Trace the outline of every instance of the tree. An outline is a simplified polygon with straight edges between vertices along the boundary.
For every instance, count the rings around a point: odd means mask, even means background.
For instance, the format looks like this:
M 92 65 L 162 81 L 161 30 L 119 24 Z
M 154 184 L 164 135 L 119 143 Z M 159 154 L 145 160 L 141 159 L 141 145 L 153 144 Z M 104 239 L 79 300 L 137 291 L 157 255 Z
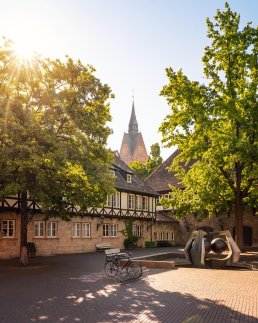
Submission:
M 148 174 L 147 165 L 147 163 L 141 161 L 135 160 L 131 162 L 127 165 L 142 179 L 143 179 L 147 178 Z
M 160 155 L 160 147 L 158 143 L 156 143 L 151 146 L 151 151 L 149 155 L 146 163 L 139 161 L 134 160 L 128 165 L 137 175 L 143 179 L 146 179 L 163 161 L 161 156 Z
M 88 206 L 98 206 L 105 203 L 106 197 L 112 190 L 112 178 L 109 174 L 108 167 L 113 159 L 112 153 L 106 146 L 107 138 L 111 131 L 106 124 L 111 118 L 107 101 L 111 96 L 110 88 L 106 85 L 101 83 L 93 74 L 95 69 L 90 66 L 85 66 L 79 61 L 74 61 L 68 56 L 65 61 L 44 59 L 36 55 L 31 61 L 19 59 L 12 50 L 12 42 L 5 40 L 0 49 L 0 198 L 19 192 L 19 199 L 21 214 L 21 251 L 20 262 L 25 265 L 28 261 L 27 252 L 27 234 L 28 212 L 27 203 L 28 197 L 40 203 L 43 211 L 48 215 L 61 216 L 64 220 L 69 218 L 68 208 L 72 205 L 80 206 L 82 214 Z
M 172 168 L 185 186 L 184 190 L 172 188 L 173 199 L 169 202 L 176 210 L 177 215 L 186 215 L 190 212 L 198 212 L 202 217 L 214 211 L 234 211 L 235 217 L 236 239 L 239 247 L 243 249 L 243 209 L 250 207 L 257 207 L 258 194 L 257 190 L 258 178 L 258 138 L 257 79 L 257 30 L 249 23 L 241 30 L 239 29 L 240 15 L 232 11 L 226 2 L 224 11 L 217 10 L 214 22 L 207 18 L 208 38 L 212 41 L 205 49 L 203 58 L 204 68 L 204 73 L 207 79 L 207 85 L 191 81 L 183 74 L 182 70 L 175 72 L 170 68 L 166 70 L 169 81 L 169 84 L 162 89 L 161 93 L 167 100 L 171 108 L 171 114 L 167 116 L 160 128 L 163 136 L 163 140 L 168 146 L 177 145 L 181 153 L 174 161 Z M 186 166 L 195 161 L 187 172 Z
M 158 166 L 162 164 L 163 160 L 161 156 L 160 155 L 160 147 L 158 143 L 156 143 L 151 146 L 151 149 L 149 157 L 148 155 L 147 165 L 148 175 L 152 173 Z
M 125 225 L 125 229 L 121 231 L 126 238 L 124 240 L 124 246 L 126 249 L 130 249 L 138 247 L 137 246 L 137 244 L 140 238 L 141 237 L 133 235 L 133 222 L 134 222 L 132 218 L 124 220 Z

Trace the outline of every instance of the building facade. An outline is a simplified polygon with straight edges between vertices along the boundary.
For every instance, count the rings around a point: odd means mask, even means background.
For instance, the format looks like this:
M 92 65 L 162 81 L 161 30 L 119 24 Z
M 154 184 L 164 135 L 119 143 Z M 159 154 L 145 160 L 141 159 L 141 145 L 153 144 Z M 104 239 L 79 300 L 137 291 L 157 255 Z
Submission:
M 47 217 L 41 212 L 39 204 L 32 201 L 28 202 L 29 221 L 28 224 L 28 242 L 33 242 L 36 246 L 38 255 L 42 256 L 58 254 L 91 252 L 96 251 L 96 245 L 102 243 L 108 243 L 113 247 L 124 248 L 125 231 L 125 219 L 132 219 L 133 223 L 133 234 L 139 237 L 138 245 L 141 247 L 145 246 L 145 241 L 151 241 L 154 234 L 152 225 L 155 221 L 156 207 L 156 201 L 158 194 L 143 181 L 122 161 L 118 155 L 115 155 L 115 161 L 110 170 L 111 174 L 115 177 L 115 193 L 107 197 L 106 205 L 98 208 L 89 207 L 84 214 L 80 213 L 79 208 L 74 207 L 70 207 L 71 221 L 64 221 L 57 217 Z M 0 202 L 0 222 L 1 226 L 0 241 L 0 258 L 19 257 L 20 251 L 20 196 L 8 196 Z
M 139 131 L 138 127 L 138 123 L 136 117 L 134 105 L 134 102 L 133 102 L 131 115 L 129 124 L 128 129 L 128 133 L 124 133 L 124 134 L 120 150 L 120 156 L 123 161 L 127 164 L 135 160 L 137 161 L 146 162 L 148 157 L 147 152 L 143 138 L 142 134 Z
M 231 214 L 227 213 L 215 214 L 199 222 L 195 214 L 190 214 L 186 217 L 177 220 L 177 224 L 173 225 L 177 228 L 174 229 L 176 233 L 175 242 L 180 245 L 185 245 L 192 230 L 196 230 L 201 229 L 211 233 L 215 233 L 224 230 L 229 230 L 234 238 L 235 235 L 234 218 L 234 213 Z M 160 165 L 145 181 L 149 186 L 160 194 L 160 197 L 169 198 L 170 196 L 170 185 L 183 189 L 183 186 L 173 172 L 168 171 L 167 167 L 171 166 L 173 159 L 177 157 L 180 152 L 177 150 Z M 244 245 L 258 247 L 258 214 L 257 210 L 246 210 L 244 214 L 243 221 Z M 165 208 L 157 202 L 157 219 L 159 214 L 166 215 L 172 219 L 176 219 L 171 208 Z M 191 163 L 187 166 L 191 168 Z

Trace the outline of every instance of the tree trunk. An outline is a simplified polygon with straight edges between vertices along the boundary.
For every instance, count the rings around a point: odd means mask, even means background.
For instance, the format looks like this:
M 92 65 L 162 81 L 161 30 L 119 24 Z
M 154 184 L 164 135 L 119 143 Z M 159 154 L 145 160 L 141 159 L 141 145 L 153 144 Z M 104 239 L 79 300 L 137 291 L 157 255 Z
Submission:
M 235 214 L 235 229 L 236 235 L 235 239 L 238 246 L 242 252 L 244 251 L 244 247 L 243 230 L 243 208 L 241 204 L 242 203 L 236 203 Z
M 243 227 L 243 197 L 241 189 L 242 177 L 242 169 L 243 165 L 241 165 L 238 161 L 235 165 L 236 177 L 236 181 L 235 202 L 235 220 L 236 238 L 236 242 L 241 251 L 244 251 Z M 239 134 L 236 135 L 239 137 Z
M 27 241 L 27 226 L 28 222 L 27 205 L 27 192 L 21 192 L 20 199 L 21 197 L 21 222 L 20 241 L 20 264 L 25 266 L 28 265 L 28 260 Z

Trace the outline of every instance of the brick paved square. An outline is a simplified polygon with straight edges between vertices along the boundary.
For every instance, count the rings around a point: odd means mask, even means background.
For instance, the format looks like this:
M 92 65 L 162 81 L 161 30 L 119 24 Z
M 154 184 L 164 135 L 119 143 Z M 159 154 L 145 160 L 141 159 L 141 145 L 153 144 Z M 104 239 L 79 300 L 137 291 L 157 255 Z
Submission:
M 90 254 L 67 255 L 37 259 L 26 268 L 17 266 L 11 263 L 0 267 L 0 284 L 1 288 L 0 301 L 0 323 L 55 322 L 114 322 L 118 323 L 123 322 L 180 322 L 184 323 L 195 322 L 258 322 L 258 271 L 242 270 L 218 270 L 187 268 L 180 267 L 170 270 L 159 270 L 155 269 L 145 270 L 146 275 L 142 279 L 121 284 L 106 276 L 103 271 L 104 257 L 103 253 L 94 253 Z

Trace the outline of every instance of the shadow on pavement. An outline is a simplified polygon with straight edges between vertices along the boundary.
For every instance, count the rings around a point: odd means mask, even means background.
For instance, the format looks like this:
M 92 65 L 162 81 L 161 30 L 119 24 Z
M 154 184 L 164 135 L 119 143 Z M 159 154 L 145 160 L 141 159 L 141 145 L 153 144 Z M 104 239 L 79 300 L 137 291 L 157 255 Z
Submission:
M 120 284 L 105 275 L 103 271 L 92 272 L 94 268 L 103 268 L 103 254 L 91 254 L 91 256 L 69 255 L 69 262 L 67 256 L 49 257 L 48 261 L 37 259 L 26 268 L 15 266 L 8 270 L 1 270 L 0 277 L 1 294 L 0 299 L 0 321 L 9 323 L 42 322 L 118 322 L 199 322 L 257 322 L 257 318 L 242 314 L 221 303 L 207 299 L 200 299 L 189 293 L 185 294 L 166 290 L 160 291 L 152 286 L 152 281 L 156 274 L 164 273 L 164 270 L 150 270 L 143 279 Z
M 16 323 L 39 322 L 85 322 L 89 323 L 100 322 L 185 322 L 258 322 L 257 317 L 245 315 L 233 309 L 231 303 L 225 303 L 197 297 L 194 293 L 179 293 L 180 289 L 173 291 L 173 282 L 168 282 L 169 290 L 158 290 L 152 280 L 159 281 L 165 270 L 145 270 L 143 279 L 128 282 L 121 284 L 106 276 L 103 270 L 105 259 L 104 253 L 90 253 L 86 254 L 61 255 L 49 257 L 37 257 L 31 260 L 28 267 L 20 267 L 18 259 L 0 261 L 0 284 L 1 288 L 0 301 L 0 322 Z M 257 254 L 249 252 L 244 255 L 246 261 L 254 260 Z M 134 252 L 135 256 L 145 253 L 144 249 Z M 255 302 L 257 298 L 249 300 Z M 256 275 L 257 271 L 252 273 Z

